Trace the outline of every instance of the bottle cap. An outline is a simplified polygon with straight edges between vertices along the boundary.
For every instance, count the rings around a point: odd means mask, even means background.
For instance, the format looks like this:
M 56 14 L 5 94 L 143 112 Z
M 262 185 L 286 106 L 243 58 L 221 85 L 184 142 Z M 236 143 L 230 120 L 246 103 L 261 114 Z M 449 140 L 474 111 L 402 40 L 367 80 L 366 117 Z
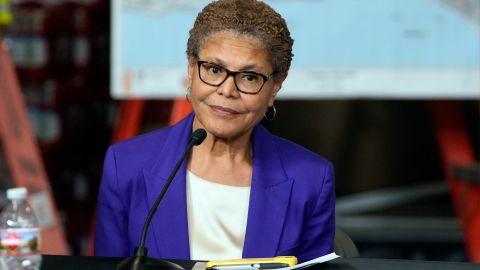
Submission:
M 11 188 L 7 190 L 7 199 L 12 200 L 25 199 L 27 194 L 27 189 L 24 187 L 20 187 L 18 188 Z

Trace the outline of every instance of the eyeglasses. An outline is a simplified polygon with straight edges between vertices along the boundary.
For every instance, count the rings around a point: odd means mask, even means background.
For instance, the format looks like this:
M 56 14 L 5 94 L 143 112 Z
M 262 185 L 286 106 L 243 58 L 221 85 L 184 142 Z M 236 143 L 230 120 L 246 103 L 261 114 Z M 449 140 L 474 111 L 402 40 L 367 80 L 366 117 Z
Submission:
M 273 77 L 274 73 L 267 76 L 259 73 L 248 71 L 234 72 L 227 69 L 219 65 L 204 61 L 197 61 L 199 76 L 200 80 L 205 83 L 212 86 L 220 86 L 229 76 L 233 76 L 235 85 L 238 91 L 242 93 L 255 95 L 259 93 L 262 89 L 266 81 L 267 81 Z

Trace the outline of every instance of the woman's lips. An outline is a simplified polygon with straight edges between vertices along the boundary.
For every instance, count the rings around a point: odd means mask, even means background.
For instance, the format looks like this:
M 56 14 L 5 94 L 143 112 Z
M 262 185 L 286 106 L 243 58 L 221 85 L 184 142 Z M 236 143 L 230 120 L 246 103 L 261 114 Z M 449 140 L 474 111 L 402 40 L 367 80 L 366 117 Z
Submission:
M 225 107 L 214 105 L 212 105 L 210 106 L 215 113 L 222 115 L 235 115 L 240 113 L 232 109 Z

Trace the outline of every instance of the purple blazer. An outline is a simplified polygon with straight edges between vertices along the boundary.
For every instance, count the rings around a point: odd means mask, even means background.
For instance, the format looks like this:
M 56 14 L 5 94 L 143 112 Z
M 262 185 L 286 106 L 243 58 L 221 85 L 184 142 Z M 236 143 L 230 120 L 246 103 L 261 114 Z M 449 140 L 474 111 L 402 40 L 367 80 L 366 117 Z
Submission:
M 301 262 L 333 252 L 335 191 L 333 167 L 330 162 L 300 146 L 271 134 L 262 125 L 257 125 L 254 129 L 252 137 L 253 147 L 253 172 L 247 225 L 243 253 L 243 258 L 288 255 L 296 256 Z M 98 202 L 95 238 L 95 255 L 127 257 L 133 255 L 134 248 L 138 245 L 143 225 L 149 210 L 186 147 L 190 138 L 194 114 L 192 113 L 176 125 L 146 134 L 112 145 L 107 151 Z M 186 162 L 184 162 L 153 217 L 147 236 L 146 245 L 149 251 L 149 256 L 167 259 L 190 259 L 186 197 Z

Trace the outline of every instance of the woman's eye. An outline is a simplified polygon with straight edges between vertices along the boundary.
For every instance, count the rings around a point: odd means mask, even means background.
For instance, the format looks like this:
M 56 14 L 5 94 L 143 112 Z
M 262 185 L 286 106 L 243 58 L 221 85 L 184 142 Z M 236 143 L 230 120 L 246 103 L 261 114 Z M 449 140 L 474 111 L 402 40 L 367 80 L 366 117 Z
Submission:
M 259 80 L 258 76 L 259 77 L 260 76 L 253 74 L 247 74 L 249 73 L 245 74 L 242 76 L 242 80 L 243 79 L 247 81 L 252 82 Z
M 218 74 L 222 72 L 223 70 L 222 68 L 214 65 L 207 65 L 206 68 L 209 73 L 214 74 Z

